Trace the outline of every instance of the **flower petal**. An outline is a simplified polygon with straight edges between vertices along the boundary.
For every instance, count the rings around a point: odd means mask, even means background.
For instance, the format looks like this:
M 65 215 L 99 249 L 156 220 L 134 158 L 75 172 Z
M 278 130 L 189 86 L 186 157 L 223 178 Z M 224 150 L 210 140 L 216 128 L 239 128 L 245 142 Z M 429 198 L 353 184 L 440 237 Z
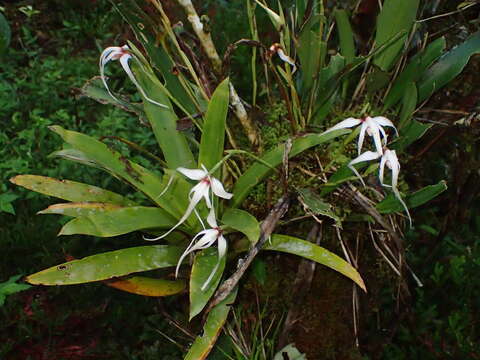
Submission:
M 233 195 L 234 194 L 226 192 L 224 188 L 222 183 L 217 179 L 213 177 L 211 177 L 211 186 L 213 193 L 217 196 L 221 198 L 227 199 L 231 199 Z
M 207 218 L 207 223 L 213 228 L 217 228 L 218 226 L 216 221 L 215 212 L 213 208 L 212 207 Z
M 197 169 L 189 169 L 181 167 L 177 168 L 178 173 L 179 172 L 189 179 L 196 180 L 198 181 L 204 178 L 208 175 L 208 172 L 203 170 Z
M 361 120 L 359 119 L 352 118 L 348 118 L 338 123 L 332 127 L 326 130 L 323 134 L 336 130 L 342 129 L 349 128 L 356 126 L 361 123 Z
M 291 65 L 292 65 L 293 69 L 292 74 L 295 73 L 296 69 L 296 65 L 294 60 L 284 53 L 283 49 L 279 48 L 278 47 L 277 52 L 278 56 L 282 59 L 281 60 Z
M 220 236 L 217 241 L 218 251 L 218 259 L 217 263 L 207 279 L 202 286 L 201 289 L 203 291 L 205 290 L 213 278 L 213 277 L 216 273 L 219 267 L 220 263 L 222 257 L 225 256 L 227 249 L 227 244 L 226 239 L 222 236 Z
M 395 131 L 397 136 L 398 136 L 398 132 L 396 128 L 393 123 L 389 119 L 382 116 L 376 116 L 378 117 L 373 117 L 372 120 L 378 124 L 383 127 L 384 126 L 392 127 Z
M 141 86 L 136 79 L 128 63 L 131 58 L 133 58 L 131 54 L 126 54 L 120 57 L 120 62 L 124 70 L 127 74 L 131 81 L 135 84 L 137 88 L 141 93 L 144 98 L 151 103 L 161 107 L 169 109 L 167 108 L 169 107 L 165 105 L 155 101 L 147 96 L 147 95 Z
M 367 151 L 362 154 L 356 158 L 349 162 L 348 166 L 355 174 L 360 180 L 364 186 L 366 186 L 361 176 L 358 172 L 353 165 L 354 165 L 361 162 L 377 159 L 381 156 L 378 152 Z
M 209 230 L 203 230 L 196 234 L 194 238 L 193 238 L 188 246 L 184 252 L 179 259 L 179 260 L 177 263 L 175 274 L 175 278 L 176 276 L 177 278 L 179 269 L 185 257 L 194 250 L 193 248 L 195 244 L 195 241 L 198 237 L 205 236 Z
M 368 130 L 369 128 L 372 137 L 373 137 L 376 150 L 379 154 L 383 154 L 383 148 L 380 136 L 380 131 L 385 137 L 385 133 L 383 129 L 375 122 L 370 118 L 367 118 L 364 123 L 366 126 Z

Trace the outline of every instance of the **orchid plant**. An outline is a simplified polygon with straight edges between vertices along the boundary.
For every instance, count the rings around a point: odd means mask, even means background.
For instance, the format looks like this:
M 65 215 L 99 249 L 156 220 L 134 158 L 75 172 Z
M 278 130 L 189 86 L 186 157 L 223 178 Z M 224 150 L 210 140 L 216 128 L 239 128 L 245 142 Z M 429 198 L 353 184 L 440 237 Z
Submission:
M 292 253 L 324 265 L 346 276 L 362 289 L 366 287 L 343 243 L 345 259 L 322 247 L 300 238 L 297 228 L 284 227 L 286 234 L 276 233 L 270 217 L 262 222 L 251 209 L 264 207 L 266 197 L 255 198 L 252 194 L 265 182 L 273 182 L 274 194 L 297 195 L 305 214 L 286 213 L 293 221 L 322 222 L 335 229 L 336 238 L 340 236 L 342 227 L 349 227 L 349 218 L 340 214 L 367 212 L 369 224 L 375 223 L 386 236 L 399 237 L 382 217 L 391 216 L 391 222 L 399 221 L 394 212 L 405 210 L 411 223 L 410 209 L 425 203 L 446 189 L 444 182 L 401 196 L 399 188 L 402 181 L 398 156 L 431 127 L 412 118 L 416 107 L 452 78 L 450 55 L 471 51 L 473 39 L 477 43 L 479 35 L 474 35 L 464 50 L 461 46 L 443 55 L 445 43 L 441 38 L 422 47 L 421 52 L 410 59 L 408 31 L 414 31 L 413 22 L 418 10 L 418 2 L 386 0 L 379 16 L 374 45 L 367 55 L 357 55 L 346 10 L 326 12 L 321 1 L 296 0 L 292 11 L 270 7 L 265 0 L 246 1 L 252 40 L 241 40 L 231 45 L 223 61 L 190 0 L 179 0 L 195 35 L 183 36 L 174 26 L 158 0 L 150 1 L 158 12 L 159 23 L 143 12 L 135 0 L 113 2 L 121 15 L 129 22 L 141 48 L 137 49 L 134 44 L 107 47 L 100 56 L 100 82 L 90 81 L 83 90 L 84 94 L 100 101 L 122 106 L 147 120 L 157 140 L 162 157 L 158 161 L 159 171 L 153 171 L 131 161 L 98 139 L 57 126 L 50 127 L 69 146 L 55 153 L 59 157 L 102 169 L 131 186 L 145 198 L 141 201 L 91 185 L 33 175 L 19 175 L 11 180 L 16 184 L 68 202 L 48 206 L 41 214 L 59 214 L 72 218 L 61 228 L 60 235 L 80 234 L 106 238 L 142 230 L 145 239 L 161 242 L 94 255 L 55 266 L 27 277 L 30 284 L 63 285 L 101 281 L 120 290 L 150 296 L 180 295 L 189 291 L 189 320 L 206 311 L 205 333 L 197 338 L 184 359 L 205 359 L 215 342 L 236 297 L 237 287 L 230 288 L 226 299 L 216 304 L 218 286 L 223 290 L 231 281 L 223 279 L 234 270 L 237 256 L 244 251 L 251 257 L 264 250 Z M 265 109 L 282 102 L 287 111 L 277 121 L 290 123 L 289 140 L 262 150 L 262 135 L 228 75 L 229 57 L 239 45 L 252 46 L 252 101 Z M 379 159 L 380 185 L 392 189 L 393 195 L 380 191 L 358 190 L 374 198 L 362 209 L 337 197 L 348 181 L 367 177 L 379 165 L 374 163 L 361 175 L 357 168 L 366 162 Z M 118 99 L 108 85 L 104 67 L 116 59 L 139 92 L 143 103 L 133 104 Z M 278 36 L 278 43 L 263 44 L 255 19 L 255 11 L 266 11 Z M 388 250 L 386 261 L 402 276 L 404 255 Z M 135 274 L 165 268 L 162 279 Z M 362 151 L 366 134 L 373 139 L 374 151 Z M 338 42 L 329 37 L 333 22 L 338 25 Z M 390 21 L 399 8 L 408 16 L 400 21 Z M 385 79 L 367 92 L 364 86 L 378 80 L 379 71 Z M 352 157 L 349 144 L 357 132 L 357 148 Z M 391 185 L 385 185 L 385 167 L 391 170 Z M 386 127 L 395 130 L 395 141 L 389 142 Z M 268 92 L 257 93 L 257 85 L 262 79 Z M 367 233 L 356 227 L 343 235 Z M 289 160 L 296 156 L 296 166 L 289 168 Z M 282 62 L 276 66 L 274 54 Z M 363 116 L 366 112 L 383 116 Z M 311 165 L 314 156 L 319 166 Z M 336 55 L 326 49 L 338 49 Z

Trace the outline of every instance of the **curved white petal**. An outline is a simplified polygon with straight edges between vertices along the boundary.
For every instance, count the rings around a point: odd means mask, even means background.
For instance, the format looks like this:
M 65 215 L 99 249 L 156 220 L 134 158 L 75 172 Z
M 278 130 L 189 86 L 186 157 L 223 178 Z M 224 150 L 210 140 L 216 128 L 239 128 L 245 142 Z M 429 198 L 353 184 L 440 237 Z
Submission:
M 384 184 L 384 172 L 387 159 L 387 154 L 388 150 L 386 150 L 386 151 L 382 157 L 380 162 L 379 171 L 379 179 L 381 184 L 388 187 L 388 185 Z
M 397 187 L 399 174 L 400 170 L 400 164 L 396 155 L 396 154 L 395 150 L 388 150 L 387 156 L 387 160 L 392 172 L 392 187 L 395 188 Z
M 226 239 L 222 236 L 220 236 L 217 241 L 218 251 L 218 259 L 217 263 L 207 279 L 202 286 L 201 289 L 203 291 L 207 288 L 217 271 L 219 267 L 220 263 L 222 257 L 225 256 L 227 249 L 227 244 Z
M 186 177 L 190 179 L 199 181 L 200 180 L 204 178 L 208 175 L 208 172 L 203 170 L 197 169 L 189 169 L 181 167 L 180 167 L 176 170 Z
M 361 176 L 358 172 L 353 165 L 354 165 L 361 162 L 368 161 L 376 159 L 378 159 L 381 155 L 376 152 L 368 151 L 362 154 L 356 158 L 349 162 L 348 166 L 355 174 L 359 179 L 362 182 L 363 186 L 366 186 Z
M 326 130 L 323 134 L 336 130 L 342 129 L 349 128 L 356 126 L 361 123 L 361 120 L 359 119 L 352 118 L 348 118 L 338 123 L 332 127 Z
M 400 201 L 406 212 L 409 220 L 409 224 L 411 228 L 412 226 L 412 219 L 407 206 L 406 204 L 401 197 L 401 196 L 397 188 L 395 187 L 392 188 L 392 189 L 395 195 L 399 201 Z
M 120 57 L 120 62 L 124 70 L 127 74 L 130 79 L 135 85 L 145 99 L 151 103 L 164 108 L 168 108 L 167 106 L 156 101 L 148 97 L 144 90 L 136 79 L 128 63 L 131 58 L 133 58 L 131 54 L 126 54 Z
M 207 223 L 213 228 L 217 228 L 218 226 L 216 221 L 215 212 L 215 211 L 212 207 L 207 218 Z
M 356 158 L 350 161 L 348 165 L 350 166 L 361 162 L 374 160 L 379 158 L 381 156 L 379 153 L 371 151 L 367 151 L 365 152 Z
M 373 138 L 376 150 L 379 154 L 383 154 L 383 148 L 380 136 L 380 131 L 384 135 L 386 134 L 385 133 L 383 129 L 375 122 L 370 118 L 367 118 L 364 123 L 369 131 L 371 135 Z
M 359 135 L 357 143 L 358 154 L 360 156 L 363 145 L 365 134 L 365 133 L 368 129 L 368 124 L 365 122 L 363 122 L 361 126 Z
M 209 230 L 204 230 L 195 235 L 195 236 L 191 241 L 190 243 L 179 259 L 179 260 L 177 263 L 175 274 L 175 277 L 178 277 L 178 272 L 181 265 L 184 259 L 187 255 L 193 251 L 193 247 L 197 238 L 206 234 Z
M 295 73 L 296 69 L 296 65 L 294 60 L 284 53 L 283 49 L 279 48 L 278 47 L 277 53 L 281 60 L 291 65 L 293 68 L 292 74 Z
M 395 131 L 398 137 L 398 132 L 396 128 L 392 122 L 387 118 L 380 116 L 376 116 L 378 117 L 374 117 L 371 119 L 381 126 L 385 126 L 392 127 Z
M 231 199 L 233 195 L 234 194 L 226 192 L 224 188 L 222 183 L 217 179 L 213 177 L 211 177 L 211 186 L 213 193 L 217 196 L 221 198 L 227 199 Z

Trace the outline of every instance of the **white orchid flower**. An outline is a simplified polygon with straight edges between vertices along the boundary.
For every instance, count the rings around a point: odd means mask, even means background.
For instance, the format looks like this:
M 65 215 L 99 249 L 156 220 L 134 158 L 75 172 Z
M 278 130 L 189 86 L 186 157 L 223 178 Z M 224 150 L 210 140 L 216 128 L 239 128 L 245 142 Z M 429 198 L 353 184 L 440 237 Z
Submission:
M 404 208 L 408 216 L 410 227 L 412 227 L 412 220 L 408 209 L 405 203 L 401 197 L 400 193 L 397 188 L 400 169 L 400 164 L 395 150 L 390 150 L 387 148 L 383 148 L 383 154 L 376 152 L 369 151 L 365 152 L 356 158 L 349 162 L 348 166 L 355 174 L 360 180 L 365 187 L 365 184 L 362 178 L 358 172 L 353 165 L 361 162 L 374 160 L 380 158 L 381 158 L 380 163 L 379 176 L 380 182 L 383 186 L 391 188 L 394 193 L 396 197 L 400 202 Z M 392 180 L 391 185 L 384 184 L 384 179 L 385 165 L 391 170 L 391 174 Z
M 295 72 L 297 68 L 294 60 L 286 54 L 280 44 L 276 43 L 270 47 L 270 52 L 275 53 L 279 56 L 281 60 L 289 64 L 293 67 L 292 74 L 295 73 Z
M 108 62 L 115 60 L 119 60 L 119 61 L 127 75 L 141 93 L 146 100 L 154 104 L 164 108 L 169 108 L 165 105 L 155 101 L 147 96 L 147 95 L 135 77 L 130 67 L 129 62 L 132 58 L 138 61 L 138 59 L 132 55 L 128 46 L 126 45 L 120 47 L 107 47 L 101 54 L 99 62 L 100 74 L 102 81 L 110 96 L 118 102 L 121 101 L 115 96 L 113 94 L 108 86 L 105 75 L 105 68 Z
M 225 256 L 227 248 L 227 242 L 223 235 L 223 231 L 217 224 L 215 217 L 215 212 L 212 207 L 207 218 L 207 222 L 211 228 L 200 231 L 192 240 L 188 247 L 181 256 L 177 264 L 175 275 L 177 277 L 180 266 L 186 256 L 195 251 L 205 249 L 211 246 L 217 241 L 218 253 L 218 261 L 215 267 L 201 288 L 202 292 L 207 287 L 218 269 L 222 257 Z
M 344 120 L 332 127 L 325 131 L 324 134 L 332 131 L 342 129 L 354 127 L 361 124 L 360 134 L 358 140 L 358 154 L 360 155 L 364 140 L 366 131 L 369 136 L 373 137 L 374 143 L 378 154 L 383 154 L 383 145 L 385 145 L 387 141 L 387 136 L 383 127 L 387 126 L 393 128 L 398 136 L 398 132 L 396 128 L 392 122 L 388 119 L 382 116 L 372 117 L 367 116 L 363 118 L 358 119 L 354 118 L 348 118 Z M 383 137 L 384 143 L 382 145 L 381 135 Z
M 188 178 L 193 180 L 197 180 L 198 182 L 191 190 L 189 194 L 190 202 L 184 214 L 177 224 L 172 227 L 168 232 L 156 238 L 146 240 L 155 241 L 164 238 L 184 222 L 186 221 L 202 198 L 204 198 L 207 206 L 209 209 L 213 209 L 213 195 L 226 199 L 232 199 L 233 194 L 226 192 L 221 182 L 216 178 L 210 175 L 206 168 L 202 164 L 202 169 L 188 169 L 180 167 L 176 170 Z

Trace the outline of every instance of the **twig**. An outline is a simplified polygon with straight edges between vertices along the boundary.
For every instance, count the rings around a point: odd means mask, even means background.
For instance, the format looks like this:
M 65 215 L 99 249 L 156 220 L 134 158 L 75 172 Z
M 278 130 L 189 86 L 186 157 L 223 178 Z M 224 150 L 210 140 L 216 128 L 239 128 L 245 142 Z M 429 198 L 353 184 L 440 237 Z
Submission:
M 252 262 L 272 233 L 281 217 L 285 214 L 288 209 L 290 201 L 290 196 L 287 194 L 282 197 L 273 208 L 261 225 L 261 235 L 259 240 L 255 246 L 250 250 L 246 258 L 240 261 L 237 269 L 233 275 L 222 283 L 222 284 L 216 292 L 205 313 L 207 313 L 215 306 L 225 299 L 236 286 Z

